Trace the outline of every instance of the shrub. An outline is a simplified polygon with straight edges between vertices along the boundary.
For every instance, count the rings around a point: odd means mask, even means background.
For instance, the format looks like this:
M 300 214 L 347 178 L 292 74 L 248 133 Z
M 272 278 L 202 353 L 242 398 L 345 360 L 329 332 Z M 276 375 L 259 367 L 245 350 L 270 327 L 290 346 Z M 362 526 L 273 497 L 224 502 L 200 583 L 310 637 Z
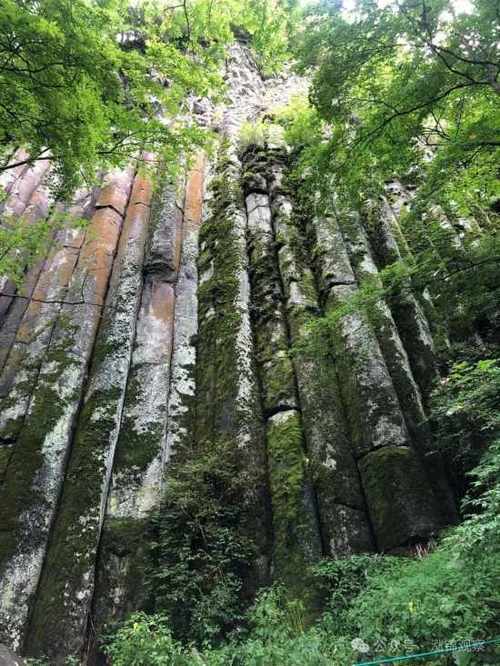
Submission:
M 191 659 L 187 656 L 181 644 L 173 639 L 167 624 L 167 619 L 163 614 L 149 615 L 145 613 L 134 613 L 115 634 L 109 638 L 104 649 L 105 654 L 111 658 L 113 666 L 186 666 L 192 663 Z

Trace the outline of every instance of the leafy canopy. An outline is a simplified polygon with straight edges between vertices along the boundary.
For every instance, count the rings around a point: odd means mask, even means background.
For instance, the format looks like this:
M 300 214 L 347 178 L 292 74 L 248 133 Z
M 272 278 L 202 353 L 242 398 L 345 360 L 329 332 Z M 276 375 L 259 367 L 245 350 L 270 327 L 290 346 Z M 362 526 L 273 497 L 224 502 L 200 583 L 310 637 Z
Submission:
M 499 18 L 497 4 L 491 0 L 473 0 L 471 13 L 458 12 L 450 0 L 359 0 L 349 13 L 337 3 L 321 2 L 310 8 L 295 50 L 300 69 L 313 76 L 309 106 L 298 100 L 279 117 L 294 152 L 294 178 L 303 210 L 338 216 L 356 210 L 375 248 L 377 244 L 389 180 L 406 186 L 409 205 L 398 213 L 398 225 L 405 237 L 399 248 L 402 257 L 385 266 L 373 280 L 365 279 L 358 293 L 347 305 L 315 323 L 314 327 L 327 329 L 351 309 L 374 311 L 379 301 L 387 296 L 392 302 L 407 295 L 430 293 L 440 318 L 452 336 L 470 336 L 473 327 L 493 329 L 499 300 L 500 251 L 498 155 L 500 143 L 499 66 Z
M 450 0 L 391 0 L 377 3 L 372 0 L 358 0 L 353 11 L 345 12 L 338 4 L 324 1 L 312 8 L 296 50 L 301 69 L 313 73 L 311 101 L 323 121 L 329 124 L 328 160 L 335 174 L 337 188 L 345 191 L 358 202 L 368 195 L 379 192 L 385 179 L 404 175 L 417 164 L 425 174 L 427 196 L 446 196 L 464 214 L 481 199 L 486 205 L 499 194 L 495 162 L 499 147 L 500 114 L 499 15 L 496 0 L 473 0 L 471 13 L 458 13 Z
M 139 161 L 142 150 L 157 157 L 143 164 L 175 170 L 181 156 L 191 154 L 196 146 L 207 145 L 211 134 L 200 128 L 188 115 L 191 99 L 206 96 L 216 102 L 222 101 L 225 91 L 222 75 L 224 57 L 236 34 L 248 41 L 263 72 L 269 74 L 278 71 L 288 55 L 288 33 L 292 29 L 295 13 L 293 0 L 160 0 L 43 0 L 6 0 L 0 4 L 0 175 L 15 167 L 41 160 L 51 160 L 50 183 L 56 197 L 64 199 L 81 184 L 91 185 L 95 177 L 111 167 Z M 0 232 L 0 274 L 6 274 L 16 283 L 22 282 L 26 265 L 31 265 L 45 253 L 57 226 L 54 214 L 48 220 L 39 220 L 35 226 L 23 218 L 3 216 Z M 15 147 L 26 148 L 29 158 L 16 157 Z M 0 201 L 7 195 L 0 188 Z
M 0 5 L 0 147 L 5 153 L 12 146 L 22 145 L 27 148 L 32 159 L 51 159 L 54 164 L 53 173 L 63 191 L 73 190 L 82 178 L 89 179 L 103 167 L 123 164 L 143 150 L 154 153 L 158 158 L 175 158 L 182 150 L 202 141 L 201 133 L 185 116 L 190 96 L 220 96 L 223 91 L 220 67 L 227 45 L 234 39 L 233 28 L 244 29 L 255 48 L 263 68 L 271 72 L 280 66 L 286 51 L 286 35 L 289 19 L 280 0 L 261 0 L 254 2 L 196 0 L 130 3 L 124 0 L 6 0 Z M 4 157 L 0 170 L 9 167 Z

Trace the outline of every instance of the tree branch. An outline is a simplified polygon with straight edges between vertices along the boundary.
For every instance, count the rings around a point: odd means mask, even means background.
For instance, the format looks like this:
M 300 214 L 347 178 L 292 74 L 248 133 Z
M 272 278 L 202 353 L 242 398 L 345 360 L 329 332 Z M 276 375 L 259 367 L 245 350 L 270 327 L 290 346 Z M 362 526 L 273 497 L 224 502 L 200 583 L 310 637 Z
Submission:
M 453 86 L 442 93 L 434 97 L 405 110 L 397 111 L 388 117 L 374 129 L 369 132 L 364 136 L 359 137 L 353 144 L 355 146 L 363 143 L 373 136 L 377 134 L 381 131 L 396 118 L 404 116 L 429 107 L 435 104 L 457 90 L 477 85 L 489 85 L 484 82 L 471 82 L 467 83 L 463 83 Z
M 40 156 L 49 149 L 46 149 L 40 153 L 38 157 L 35 158 L 29 157 L 24 160 L 19 161 L 11 164 L 7 164 L 6 166 L 0 166 L 0 172 L 15 168 L 15 167 L 22 166 L 28 164 L 32 164 L 37 161 L 43 161 L 52 160 L 53 156 L 41 157 Z

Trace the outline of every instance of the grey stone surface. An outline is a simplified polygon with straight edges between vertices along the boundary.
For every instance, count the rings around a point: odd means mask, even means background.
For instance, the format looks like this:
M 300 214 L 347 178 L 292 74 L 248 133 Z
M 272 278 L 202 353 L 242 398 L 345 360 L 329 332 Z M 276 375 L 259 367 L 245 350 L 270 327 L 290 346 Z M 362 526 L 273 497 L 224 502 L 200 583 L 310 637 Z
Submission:
M 4 645 L 0 645 L 0 666 L 25 666 L 25 662 L 22 658 L 15 654 L 8 648 Z
M 9 471 L 2 486 L 1 519 L 5 528 L 1 534 L 4 558 L 0 564 L 0 637 L 15 649 L 20 646 L 27 631 L 27 620 L 44 561 L 49 533 L 56 513 L 57 503 L 64 479 L 64 472 L 88 364 L 92 351 L 122 221 L 119 215 L 109 209 L 101 209 L 93 217 L 66 295 L 66 304 L 61 308 L 46 355 L 40 369 L 30 405 L 9 462 Z

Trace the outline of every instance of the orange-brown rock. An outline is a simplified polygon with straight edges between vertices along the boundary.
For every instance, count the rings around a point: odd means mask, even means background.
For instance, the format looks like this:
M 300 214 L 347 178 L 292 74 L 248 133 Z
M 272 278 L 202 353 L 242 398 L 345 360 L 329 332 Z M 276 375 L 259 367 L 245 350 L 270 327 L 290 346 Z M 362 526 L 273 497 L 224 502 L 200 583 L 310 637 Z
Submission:
M 104 185 L 97 198 L 96 204 L 96 208 L 104 208 L 108 207 L 114 209 L 118 214 L 123 215 L 125 211 L 128 202 L 130 191 L 130 171 L 123 172 L 115 172 L 105 179 Z

